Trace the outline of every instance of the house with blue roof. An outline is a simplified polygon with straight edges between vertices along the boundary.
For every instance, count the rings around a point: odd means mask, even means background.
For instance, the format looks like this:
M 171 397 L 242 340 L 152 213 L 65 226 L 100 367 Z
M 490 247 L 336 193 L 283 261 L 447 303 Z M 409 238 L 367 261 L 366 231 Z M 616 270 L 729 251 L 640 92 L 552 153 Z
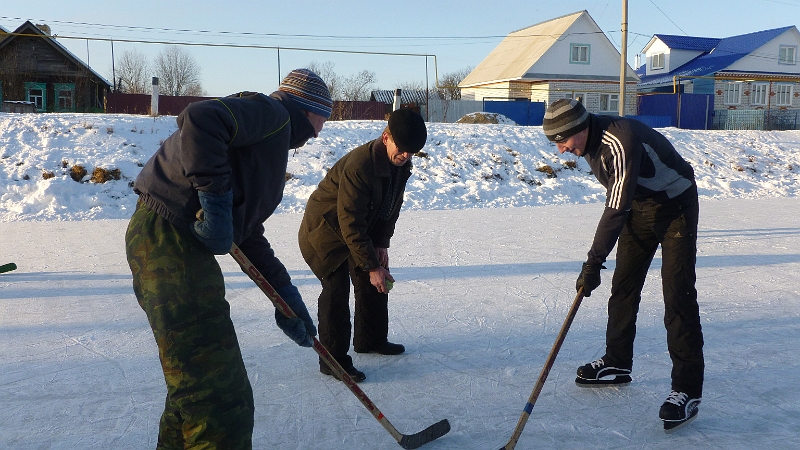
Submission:
M 795 25 L 724 38 L 693 37 L 655 34 L 641 52 L 645 56 L 643 64 L 637 69 L 640 79 L 637 91 L 645 93 L 709 94 L 713 96 L 713 110 L 718 111 L 787 110 L 800 110 L 800 63 L 797 58 L 800 45 L 800 33 Z

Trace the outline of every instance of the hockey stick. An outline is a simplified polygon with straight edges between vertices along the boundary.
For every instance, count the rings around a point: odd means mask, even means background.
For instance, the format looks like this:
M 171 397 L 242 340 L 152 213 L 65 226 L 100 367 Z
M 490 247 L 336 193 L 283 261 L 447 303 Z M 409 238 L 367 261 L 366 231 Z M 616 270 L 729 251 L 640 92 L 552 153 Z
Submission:
M 9 263 L 1 265 L 0 266 L 0 273 L 4 273 L 12 271 L 17 269 L 17 267 L 15 263 Z
M 558 353 L 584 296 L 582 286 L 578 291 L 576 296 L 559 333 L 543 368 L 540 374 L 537 382 L 527 402 L 510 440 L 499 450 L 513 450 L 518 441 L 541 391 Z
M 331 369 L 337 378 L 341 379 L 350 390 L 380 423 L 404 449 L 415 449 L 432 441 L 444 435 L 450 431 L 450 425 L 447 419 L 442 420 L 415 434 L 405 435 L 398 431 L 357 385 L 342 367 L 332 356 L 319 340 L 312 336 L 313 348 Z M 233 243 L 230 253 L 248 275 L 266 295 L 277 309 L 285 316 L 289 318 L 296 318 L 297 316 L 235 243 Z

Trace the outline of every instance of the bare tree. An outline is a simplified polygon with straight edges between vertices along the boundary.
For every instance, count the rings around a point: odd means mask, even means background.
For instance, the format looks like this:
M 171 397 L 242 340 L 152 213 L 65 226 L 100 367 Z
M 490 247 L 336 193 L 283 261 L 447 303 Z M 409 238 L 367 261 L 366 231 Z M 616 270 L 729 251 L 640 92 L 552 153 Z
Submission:
M 140 94 L 145 94 L 150 92 L 150 66 L 146 56 L 135 49 L 125 51 L 122 55 L 115 70 L 117 74 L 116 89 L 123 93 Z
M 461 92 L 457 85 L 474 69 L 471 66 L 457 71 L 445 74 L 439 79 L 439 83 L 435 90 L 438 97 L 443 100 L 461 100 Z
M 200 81 L 200 68 L 195 60 L 189 53 L 179 46 L 173 45 L 166 48 L 157 55 L 155 65 L 161 91 L 166 95 L 172 95 L 176 96 L 187 95 L 203 95 L 203 90 Z
M 343 77 L 337 74 L 334 70 L 334 63 L 330 61 L 322 63 L 314 61 L 307 65 L 308 69 L 314 72 L 321 77 L 328 87 L 332 98 L 335 102 L 332 115 L 330 120 L 340 120 L 351 117 L 353 109 L 352 101 L 362 101 L 369 100 L 373 87 L 377 79 L 375 73 L 367 70 L 363 70 L 356 74 L 349 77 Z
M 421 81 L 415 81 L 413 82 L 405 82 L 401 83 L 395 87 L 403 90 L 404 91 L 423 91 L 427 90 Z
M 342 87 L 341 91 L 343 100 L 352 101 L 364 101 L 369 100 L 372 89 L 377 80 L 376 74 L 373 72 L 365 69 L 358 73 L 342 80 Z
M 313 61 L 308 64 L 307 68 L 321 77 L 328 87 L 333 100 L 342 100 L 341 90 L 342 78 L 336 74 L 334 70 L 334 62 L 328 61 L 320 63 Z

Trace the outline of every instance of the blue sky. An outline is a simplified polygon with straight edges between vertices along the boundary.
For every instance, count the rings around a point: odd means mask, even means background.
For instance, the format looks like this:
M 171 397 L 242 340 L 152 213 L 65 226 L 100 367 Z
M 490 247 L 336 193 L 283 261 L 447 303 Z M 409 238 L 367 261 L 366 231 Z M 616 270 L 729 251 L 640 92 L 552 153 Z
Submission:
M 113 52 L 116 57 L 133 48 L 153 58 L 166 44 L 127 42 L 138 41 L 250 46 L 246 48 L 186 46 L 201 67 L 201 82 L 208 95 L 220 96 L 244 90 L 273 92 L 282 76 L 293 68 L 331 61 L 338 75 L 348 77 L 366 69 L 376 73 L 378 89 L 392 89 L 399 84 L 413 82 L 435 85 L 436 71 L 440 75 L 477 65 L 508 33 L 567 14 L 586 9 L 618 49 L 621 44 L 622 0 L 548 1 L 516 0 L 403 1 L 389 2 L 383 0 L 282 2 L 245 0 L 229 1 L 198 1 L 145 0 L 111 3 L 99 0 L 6 2 L 0 12 L 0 24 L 11 32 L 26 20 L 49 24 L 54 34 L 64 37 L 59 41 L 111 82 L 112 76 L 112 44 L 107 40 L 114 38 Z M 653 34 L 724 37 L 797 24 L 800 13 L 800 0 L 628 0 L 628 52 L 630 65 Z M 340 53 L 348 51 L 436 56 L 406 56 Z M 292 47 L 327 51 L 288 50 Z M 283 47 L 281 51 L 265 47 Z

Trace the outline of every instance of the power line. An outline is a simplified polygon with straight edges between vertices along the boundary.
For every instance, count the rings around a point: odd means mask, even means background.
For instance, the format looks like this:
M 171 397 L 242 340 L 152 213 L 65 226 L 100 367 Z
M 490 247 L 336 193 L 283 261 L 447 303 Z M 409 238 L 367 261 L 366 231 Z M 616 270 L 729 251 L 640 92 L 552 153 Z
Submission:
M 383 40 L 430 41 L 441 40 L 445 41 L 484 40 L 476 43 L 489 43 L 485 40 L 492 40 L 508 38 L 554 37 L 552 38 L 564 37 L 550 34 L 537 34 L 531 33 L 519 35 L 510 35 L 450 36 L 360 36 L 336 35 L 297 34 L 271 33 L 242 32 L 224 31 L 182 29 L 176 28 L 164 28 L 82 22 L 36 19 L 32 22 L 47 23 L 54 23 L 81 27 L 82 31 L 86 27 L 94 27 L 133 31 L 173 33 L 185 34 L 230 36 L 264 38 L 320 39 L 353 40 L 361 41 L 366 40 Z M 571 33 L 566 36 L 591 35 L 618 32 L 618 30 L 607 32 L 602 31 L 594 32 L 579 32 Z M 11 20 L 29 20 L 24 18 L 0 16 L 0 19 Z M 72 36 L 69 38 L 84 39 L 88 38 Z M 115 37 L 114 40 L 122 40 Z
M 652 4 L 674 25 L 685 35 L 688 36 L 688 33 L 687 33 L 678 26 L 660 7 L 653 2 L 653 0 L 649 0 L 651 4 Z
M 217 43 L 208 43 L 192 42 L 169 40 L 154 40 L 101 37 L 88 37 L 63 35 L 43 36 L 35 34 L 13 33 L 9 33 L 9 35 L 41 38 L 85 40 L 89 41 L 137 43 L 175 45 L 214 47 L 245 48 L 281 50 L 308 51 L 339 53 L 362 54 L 377 55 L 400 56 L 437 57 L 433 54 L 362 51 L 297 47 L 251 44 Z

